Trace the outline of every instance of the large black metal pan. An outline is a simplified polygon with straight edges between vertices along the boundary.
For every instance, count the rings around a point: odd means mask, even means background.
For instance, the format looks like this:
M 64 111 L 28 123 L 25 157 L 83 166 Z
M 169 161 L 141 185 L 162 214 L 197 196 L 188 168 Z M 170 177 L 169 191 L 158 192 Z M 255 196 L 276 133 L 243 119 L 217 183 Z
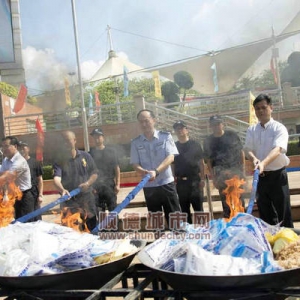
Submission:
M 190 275 L 162 270 L 154 267 L 151 259 L 144 248 L 138 255 L 139 260 L 145 265 L 152 269 L 157 271 L 159 277 L 168 284 L 175 290 L 192 291 L 212 290 L 216 289 L 231 290 L 237 290 L 253 288 L 260 289 L 268 289 L 279 290 L 287 287 L 300 286 L 300 268 L 287 270 L 271 273 L 251 275 L 231 276 L 208 276 Z
M 132 240 L 131 243 L 137 247 L 137 251 L 127 256 L 112 262 L 79 270 L 56 274 L 36 276 L 12 277 L 0 277 L 0 288 L 29 289 L 53 289 L 57 290 L 76 289 L 98 289 L 124 270 L 126 270 L 132 261 L 137 252 L 141 250 L 146 245 L 146 241 L 140 240 Z

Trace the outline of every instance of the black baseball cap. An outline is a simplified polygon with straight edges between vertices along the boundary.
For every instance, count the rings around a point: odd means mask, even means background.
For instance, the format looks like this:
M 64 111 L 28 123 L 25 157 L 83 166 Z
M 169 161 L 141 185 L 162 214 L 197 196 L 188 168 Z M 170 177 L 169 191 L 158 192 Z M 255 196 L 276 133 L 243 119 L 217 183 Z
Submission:
M 176 121 L 173 125 L 173 129 L 176 129 L 178 127 L 187 127 L 187 125 L 184 121 L 180 120 Z
M 98 135 L 103 135 L 104 137 L 104 133 L 103 133 L 101 128 L 97 128 L 93 129 L 93 130 L 90 134 L 91 136 Z
M 214 115 L 210 117 L 209 120 L 210 124 L 218 124 L 223 123 L 223 120 L 221 116 L 217 115 Z

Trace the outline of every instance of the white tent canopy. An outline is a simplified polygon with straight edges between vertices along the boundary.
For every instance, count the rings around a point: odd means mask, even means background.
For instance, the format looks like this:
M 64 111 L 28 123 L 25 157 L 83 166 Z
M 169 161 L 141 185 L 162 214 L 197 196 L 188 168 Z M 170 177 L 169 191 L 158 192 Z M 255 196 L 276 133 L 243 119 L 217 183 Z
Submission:
M 143 69 L 143 68 L 131 62 L 116 55 L 115 51 L 110 49 L 109 53 L 109 57 L 100 68 L 93 76 L 90 80 L 91 81 L 97 81 L 102 80 L 109 79 L 113 77 L 122 76 L 124 72 L 124 67 L 126 67 L 128 72 L 129 73 L 139 71 Z
M 255 62 L 264 52 L 272 46 L 274 42 L 274 38 L 270 37 L 259 41 L 226 49 L 187 59 L 177 63 L 155 67 L 151 70 L 158 70 L 161 76 L 163 76 L 173 81 L 174 74 L 179 71 L 187 71 L 193 76 L 194 82 L 193 89 L 197 90 L 203 94 L 214 94 L 214 83 L 213 79 L 214 71 L 211 67 L 215 63 L 217 72 L 218 90 L 219 93 L 228 92 L 234 85 L 237 81 Z M 281 35 L 275 37 L 276 42 L 279 42 L 296 34 L 300 34 L 300 12 L 295 17 L 283 31 Z

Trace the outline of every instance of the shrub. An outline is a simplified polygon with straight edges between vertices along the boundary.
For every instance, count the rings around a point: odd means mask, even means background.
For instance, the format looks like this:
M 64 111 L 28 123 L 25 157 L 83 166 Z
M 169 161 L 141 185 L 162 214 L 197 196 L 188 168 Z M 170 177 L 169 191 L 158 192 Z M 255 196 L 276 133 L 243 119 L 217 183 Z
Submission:
M 53 169 L 52 165 L 46 165 L 44 166 L 43 167 L 43 180 L 48 180 L 53 179 Z
M 296 155 L 300 155 L 300 143 L 298 139 L 294 140 L 289 141 L 288 146 L 287 155 L 290 156 Z
M 123 172 L 127 172 L 134 171 L 134 170 L 131 164 L 130 163 L 130 157 L 127 157 L 125 156 L 120 159 L 119 158 L 120 171 Z

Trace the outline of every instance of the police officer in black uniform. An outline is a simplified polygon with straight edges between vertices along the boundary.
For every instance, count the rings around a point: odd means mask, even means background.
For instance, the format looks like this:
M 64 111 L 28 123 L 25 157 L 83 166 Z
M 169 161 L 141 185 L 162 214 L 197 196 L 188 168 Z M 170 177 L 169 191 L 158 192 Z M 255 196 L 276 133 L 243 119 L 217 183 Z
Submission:
M 192 223 L 192 218 L 190 208 L 191 204 L 195 212 L 203 211 L 203 188 L 205 183 L 204 180 L 204 164 L 202 146 L 197 142 L 189 138 L 187 124 L 183 121 L 180 120 L 174 123 L 173 128 L 178 138 L 176 144 L 179 154 L 174 160 L 174 171 L 176 182 L 176 186 L 182 212 L 187 213 L 187 219 L 188 223 Z
M 102 211 L 108 209 L 106 210 L 112 211 L 116 207 L 117 203 L 117 195 L 120 189 L 120 170 L 118 158 L 115 150 L 111 147 L 106 147 L 104 143 L 104 134 L 101 128 L 96 128 L 90 134 L 94 140 L 95 147 L 91 148 L 90 153 L 94 160 L 98 169 L 99 173 L 98 177 L 94 185 L 96 192 L 96 205 L 101 208 Z

